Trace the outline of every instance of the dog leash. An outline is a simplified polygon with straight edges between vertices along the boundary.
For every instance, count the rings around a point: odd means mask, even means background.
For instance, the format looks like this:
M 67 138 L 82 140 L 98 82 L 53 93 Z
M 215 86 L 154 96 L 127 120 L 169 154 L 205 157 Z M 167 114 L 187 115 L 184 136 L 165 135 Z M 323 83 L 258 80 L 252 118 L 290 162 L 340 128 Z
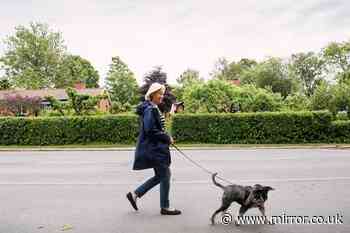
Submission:
M 182 151 L 174 144 L 171 144 L 181 155 L 193 164 L 205 172 L 211 175 L 215 174 L 215 173 L 204 167 L 197 162 L 192 159 Z M 221 180 L 230 184 L 234 184 L 233 183 L 226 179 L 219 176 L 217 176 L 215 177 Z

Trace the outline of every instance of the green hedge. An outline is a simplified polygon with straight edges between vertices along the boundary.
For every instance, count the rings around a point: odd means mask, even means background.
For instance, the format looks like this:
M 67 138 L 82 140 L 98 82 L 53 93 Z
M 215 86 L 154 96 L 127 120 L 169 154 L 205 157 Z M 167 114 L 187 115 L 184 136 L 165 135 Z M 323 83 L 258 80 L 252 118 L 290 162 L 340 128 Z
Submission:
M 271 112 L 267 113 L 246 113 L 224 114 L 177 114 L 170 123 L 172 135 L 178 143 L 204 143 L 227 144 L 241 144 L 250 143 L 254 144 L 301 143 L 350 143 L 350 121 L 331 121 L 331 114 L 327 112 Z M 35 118 L 18 118 L 12 117 L 0 118 L 0 145 L 59 145 L 97 143 L 135 144 L 138 133 L 138 117 L 134 115 L 110 115 L 107 116 L 65 117 Z
M 350 143 L 350 120 L 346 121 L 335 121 L 331 123 L 332 140 L 330 141 L 337 143 Z
M 225 114 L 180 114 L 174 117 L 172 125 L 172 134 L 176 141 L 180 143 L 205 143 L 228 144 L 240 144 L 251 143 L 255 144 L 284 143 L 305 143 L 328 142 L 331 128 L 331 114 L 328 112 L 267 112 L 265 113 L 247 113 Z
M 0 145 L 9 145 L 13 144 L 18 145 L 59 145 L 70 144 L 103 143 L 118 143 L 123 144 L 135 142 L 138 134 L 138 121 L 136 115 L 127 115 L 123 116 L 119 115 L 118 116 L 68 117 L 32 118 L 13 118 L 15 117 L 0 118 Z

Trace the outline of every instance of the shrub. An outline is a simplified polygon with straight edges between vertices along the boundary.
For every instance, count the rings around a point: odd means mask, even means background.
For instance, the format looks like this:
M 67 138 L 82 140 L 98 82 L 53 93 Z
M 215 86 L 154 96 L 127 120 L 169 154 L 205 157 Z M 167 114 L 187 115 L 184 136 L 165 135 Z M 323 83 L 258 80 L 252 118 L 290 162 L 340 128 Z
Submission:
M 271 112 L 267 113 L 247 113 L 225 114 L 186 114 L 176 115 L 173 120 L 172 127 L 172 134 L 177 142 L 192 143 L 216 143 L 221 144 L 252 143 L 256 144 L 265 143 L 299 143 L 324 142 L 329 139 L 329 135 L 331 119 L 331 114 L 328 112 Z
M 340 143 L 350 143 L 350 122 L 349 120 L 347 121 L 336 121 L 332 122 L 331 127 L 331 142 Z
M 16 118 L 10 117 L 0 118 L 0 144 L 5 145 L 9 145 L 13 144 L 20 145 L 53 145 L 76 144 L 94 143 L 98 142 L 105 143 L 118 143 L 122 144 L 127 143 L 134 143 L 136 140 L 138 132 L 138 121 L 136 115 L 120 115 L 116 116 L 110 115 L 111 116 L 61 117 L 55 117 L 45 118 L 41 117 L 33 118 Z
M 39 112 L 41 107 L 41 98 L 39 97 L 34 97 L 22 96 L 18 94 L 16 95 L 9 95 L 5 96 L 5 98 L 0 104 L 2 108 L 6 109 L 6 111 L 15 116 L 23 116 L 32 114 L 37 116 Z

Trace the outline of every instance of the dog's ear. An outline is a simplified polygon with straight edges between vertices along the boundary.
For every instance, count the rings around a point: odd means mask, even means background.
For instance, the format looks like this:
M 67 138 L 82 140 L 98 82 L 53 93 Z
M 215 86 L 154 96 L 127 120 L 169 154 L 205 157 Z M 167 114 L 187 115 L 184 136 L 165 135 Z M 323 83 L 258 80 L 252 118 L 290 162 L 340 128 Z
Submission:
M 268 191 L 266 192 L 270 191 L 275 190 L 275 189 L 269 186 L 264 186 L 264 190 Z

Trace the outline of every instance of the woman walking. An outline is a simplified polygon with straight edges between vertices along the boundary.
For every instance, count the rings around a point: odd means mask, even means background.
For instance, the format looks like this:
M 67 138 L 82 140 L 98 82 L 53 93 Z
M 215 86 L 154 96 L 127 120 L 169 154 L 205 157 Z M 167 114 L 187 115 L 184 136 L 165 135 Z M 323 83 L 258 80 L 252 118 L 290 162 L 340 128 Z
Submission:
M 160 213 L 163 215 L 177 215 L 181 214 L 181 211 L 169 207 L 169 201 L 170 179 L 171 174 L 170 169 L 171 160 L 169 146 L 175 141 L 165 131 L 165 120 L 158 107 L 162 100 L 165 91 L 165 87 L 158 83 L 153 83 L 148 90 L 145 96 L 145 101 L 138 106 L 136 111 L 141 119 L 141 124 L 140 131 L 136 147 L 133 170 L 153 169 L 155 174 L 152 178 L 149 179 L 132 192 L 129 192 L 126 196 L 132 206 L 136 210 L 138 210 L 137 204 L 137 200 L 158 184 L 160 184 Z

